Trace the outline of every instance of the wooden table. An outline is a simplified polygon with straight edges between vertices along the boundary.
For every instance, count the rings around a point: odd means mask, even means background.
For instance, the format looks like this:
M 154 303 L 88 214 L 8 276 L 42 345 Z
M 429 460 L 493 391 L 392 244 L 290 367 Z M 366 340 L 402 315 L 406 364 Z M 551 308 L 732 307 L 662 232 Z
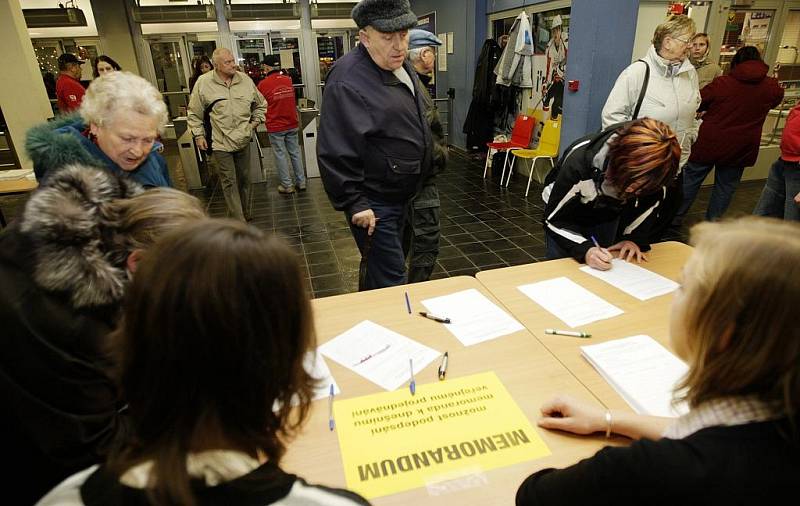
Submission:
M 5 196 L 22 194 L 27 193 L 37 188 L 39 182 L 26 178 L 21 179 L 7 180 L 0 180 L 0 196 Z M 2 212 L 2 208 L 0 208 L 0 227 L 6 227 L 6 222 L 5 217 Z
M 601 280 L 579 270 L 580 265 L 573 259 L 556 260 L 479 272 L 476 277 L 532 334 L 608 408 L 619 409 L 631 408 L 580 354 L 580 346 L 641 334 L 649 335 L 669 349 L 669 316 L 672 294 L 666 294 L 643 302 Z M 568 278 L 624 311 L 623 315 L 582 326 L 579 330 L 591 332 L 592 337 L 587 339 L 545 334 L 544 328 L 571 329 L 559 319 L 534 302 L 519 290 L 518 286 L 563 276 Z M 648 254 L 649 260 L 641 266 L 675 281 L 693 249 L 689 246 L 678 242 L 666 242 L 653 245 L 653 249 Z
M 533 336 L 525 330 L 465 348 L 443 325 L 421 317 L 415 313 L 424 309 L 420 300 L 471 288 L 475 288 L 502 307 L 476 279 L 463 276 L 405 286 L 317 299 L 313 301 L 314 317 L 319 344 L 323 343 L 367 319 L 441 351 L 449 351 L 448 378 L 455 378 L 491 370 L 495 372 L 552 452 L 549 457 L 482 472 L 489 485 L 461 490 L 437 497 L 431 496 L 425 487 L 374 499 L 374 503 L 380 505 L 468 504 L 505 505 L 513 504 L 517 487 L 527 475 L 542 468 L 566 466 L 594 453 L 607 442 L 601 437 L 586 438 L 538 429 L 539 406 L 557 391 L 591 399 L 591 393 Z M 328 407 L 325 399 L 313 403 L 310 416 L 302 434 L 290 445 L 282 467 L 303 477 L 311 482 L 338 487 L 346 487 L 337 435 L 328 431 Z M 380 392 L 380 388 L 331 360 L 325 359 L 342 390 L 341 399 Z M 437 360 L 415 376 L 418 384 L 437 381 Z M 412 316 L 407 313 L 404 297 L 406 289 L 409 294 L 413 311 Z

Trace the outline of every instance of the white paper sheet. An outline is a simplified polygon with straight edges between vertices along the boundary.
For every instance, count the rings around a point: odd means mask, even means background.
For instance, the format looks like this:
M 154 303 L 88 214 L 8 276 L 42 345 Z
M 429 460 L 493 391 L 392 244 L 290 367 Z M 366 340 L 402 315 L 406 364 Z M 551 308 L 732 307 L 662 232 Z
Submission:
M 502 309 L 496 305 L 476 289 L 469 289 L 446 295 L 421 301 L 428 311 L 440 317 L 450 318 L 451 323 L 444 325 L 465 347 L 516 332 L 525 329 L 522 325 Z
M 673 406 L 672 401 L 674 387 L 688 371 L 688 366 L 651 337 L 644 335 L 638 335 L 594 345 L 581 347 L 582 354 L 626 401 L 637 413 L 656 416 L 676 417 L 688 412 L 688 406 L 684 403 Z
M 319 347 L 318 351 L 324 355 L 387 390 L 394 390 L 410 381 L 409 359 L 413 360 L 414 374 L 416 374 L 441 355 L 439 352 L 368 320 L 365 320 Z
M 640 300 L 645 300 L 672 292 L 680 286 L 675 282 L 635 264 L 620 259 L 612 259 L 612 269 L 605 271 L 600 271 L 584 265 L 580 270 L 602 280 Z
M 622 310 L 594 294 L 566 277 L 560 277 L 531 284 L 517 286 L 520 291 L 572 328 L 587 324 L 592 322 L 617 316 L 623 314 Z

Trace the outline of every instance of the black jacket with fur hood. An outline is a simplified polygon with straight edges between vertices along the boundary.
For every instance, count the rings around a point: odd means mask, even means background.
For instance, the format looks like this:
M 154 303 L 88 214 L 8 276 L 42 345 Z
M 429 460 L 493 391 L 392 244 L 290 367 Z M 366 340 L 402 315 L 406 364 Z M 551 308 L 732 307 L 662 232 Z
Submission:
M 114 325 L 128 276 L 125 267 L 127 248 L 115 232 L 117 218 L 108 204 L 113 200 L 132 196 L 142 191 L 138 184 L 98 168 L 74 165 L 56 172 L 29 198 L 21 218 L 0 234 L 0 313 L 2 349 L 0 356 L 0 389 L 4 408 L 0 418 L 0 433 L 5 440 L 3 447 L 10 466 L 6 479 L 11 488 L 13 504 L 30 504 L 67 476 L 100 460 L 111 444 L 127 433 L 127 421 L 119 413 L 121 405 L 116 387 L 109 375 L 110 361 L 105 352 L 105 338 Z

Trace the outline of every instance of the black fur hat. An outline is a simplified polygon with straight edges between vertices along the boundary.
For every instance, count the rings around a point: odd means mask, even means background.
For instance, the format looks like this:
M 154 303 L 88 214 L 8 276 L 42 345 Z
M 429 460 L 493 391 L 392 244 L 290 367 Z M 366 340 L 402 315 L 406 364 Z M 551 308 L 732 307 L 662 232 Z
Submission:
M 359 28 L 370 26 L 383 33 L 390 33 L 412 28 L 417 25 L 417 17 L 411 10 L 410 5 L 408 0 L 362 0 L 352 9 L 351 16 Z

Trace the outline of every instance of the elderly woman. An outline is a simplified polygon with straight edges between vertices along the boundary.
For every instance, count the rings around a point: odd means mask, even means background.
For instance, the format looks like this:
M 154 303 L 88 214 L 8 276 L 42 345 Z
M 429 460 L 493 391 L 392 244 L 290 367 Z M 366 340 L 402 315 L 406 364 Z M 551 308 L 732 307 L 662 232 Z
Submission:
M 159 152 L 163 147 L 157 140 L 168 119 L 166 106 L 158 90 L 144 79 L 127 72 L 112 72 L 93 81 L 86 92 L 77 116 L 70 116 L 35 127 L 29 131 L 26 141 L 26 150 L 33 163 L 37 178 L 41 181 L 56 170 L 73 163 L 96 166 L 127 177 L 146 187 L 171 186 L 166 163 Z
M 646 56 L 628 66 L 619 76 L 602 110 L 602 127 L 606 128 L 614 124 L 642 117 L 648 117 L 664 122 L 677 134 L 681 148 L 681 166 L 686 162 L 697 134 L 695 115 L 701 100 L 698 85 L 698 78 L 694 67 L 687 58 L 689 46 L 696 31 L 694 21 L 685 15 L 671 17 L 656 28 L 651 45 Z M 640 97 L 644 87 L 646 92 Z
M 126 439 L 128 426 L 116 386 L 109 372 L 106 335 L 115 327 L 121 301 L 138 262 L 163 233 L 206 217 L 197 198 L 171 188 L 158 188 L 147 191 L 127 177 L 91 166 L 70 165 L 50 174 L 28 200 L 21 217 L 0 234 L 0 320 L 3 326 L 0 360 L 0 396 L 5 403 L 0 419 L 6 456 L 13 461 L 4 493 L 11 493 L 11 504 L 30 504 L 69 474 L 100 460 L 118 439 Z

